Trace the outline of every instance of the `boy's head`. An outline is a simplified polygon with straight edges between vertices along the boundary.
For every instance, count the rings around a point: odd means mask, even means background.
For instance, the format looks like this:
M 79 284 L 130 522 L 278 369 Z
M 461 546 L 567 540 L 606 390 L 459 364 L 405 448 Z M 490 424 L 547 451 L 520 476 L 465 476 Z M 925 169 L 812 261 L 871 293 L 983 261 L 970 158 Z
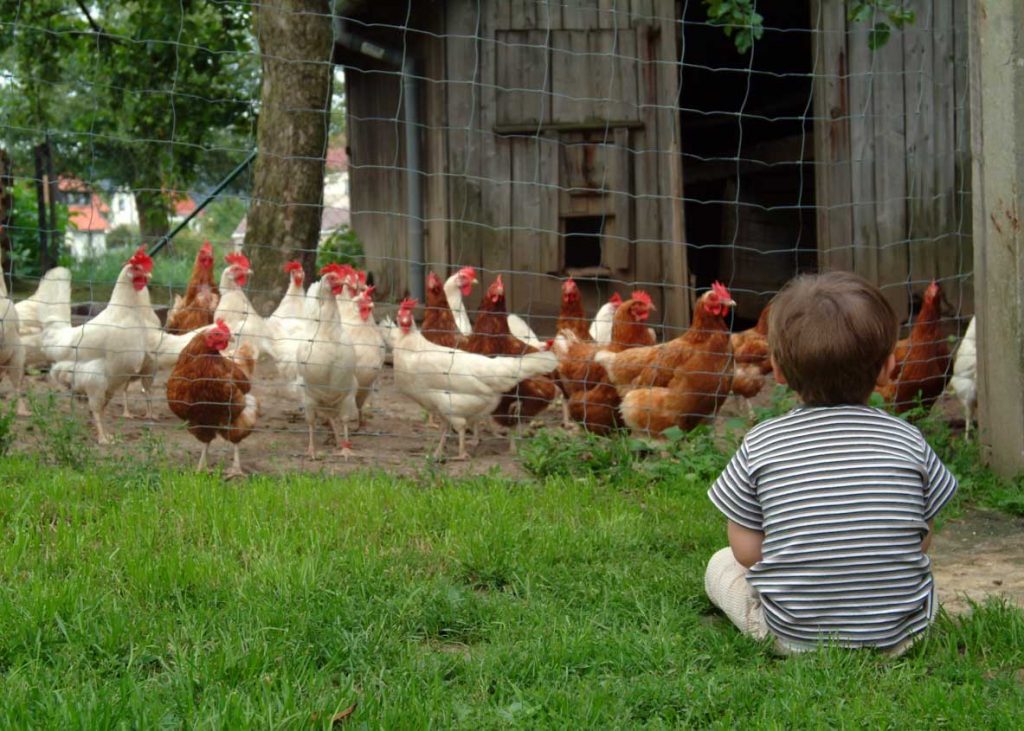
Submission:
M 772 302 L 769 318 L 769 347 L 776 373 L 797 392 L 808 405 L 861 404 L 867 402 L 876 384 L 885 382 L 898 333 L 898 320 L 893 310 L 877 288 L 859 276 L 849 272 L 832 272 L 818 275 L 797 277 L 787 284 Z

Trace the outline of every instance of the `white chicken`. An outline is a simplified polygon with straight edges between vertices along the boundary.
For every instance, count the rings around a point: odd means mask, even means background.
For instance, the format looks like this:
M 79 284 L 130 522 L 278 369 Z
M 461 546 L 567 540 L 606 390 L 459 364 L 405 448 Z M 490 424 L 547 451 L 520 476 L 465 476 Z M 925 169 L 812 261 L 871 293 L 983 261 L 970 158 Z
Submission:
M 141 246 L 118 274 L 108 306 L 89 322 L 74 328 L 56 318 L 46 322 L 42 337 L 43 354 L 51 364 L 50 376 L 53 381 L 87 397 L 100 444 L 108 444 L 110 439 L 103 425 L 102 412 L 113 396 L 133 377 L 141 373 L 147 354 L 147 330 L 149 323 L 144 314 L 144 296 L 152 270 L 152 260 Z
M 965 439 L 969 439 L 977 405 L 977 370 L 975 324 L 975 317 L 972 318 L 958 347 L 953 362 L 953 372 L 950 382 L 951 386 L 963 408 L 965 421 Z
M 404 394 L 455 429 L 458 435 L 459 449 L 457 460 L 469 459 L 465 443 L 466 427 L 487 418 L 500 402 L 502 394 L 516 386 L 522 380 L 554 371 L 557 367 L 556 355 L 545 351 L 516 356 L 489 357 L 437 345 L 429 341 L 418 331 L 413 316 L 416 300 L 405 299 L 401 304 L 397 316 L 398 333 L 395 340 L 393 357 L 396 387 Z M 448 430 L 444 428 L 434 456 L 439 459 L 444 453 Z
M 360 277 L 360 273 L 343 265 L 339 269 L 344 272 L 344 286 L 342 294 L 338 298 L 339 313 L 346 334 L 350 339 L 355 349 L 357 365 L 356 374 L 358 389 L 356 396 L 356 404 L 359 414 L 359 428 L 365 425 L 364 405 L 371 393 L 384 365 L 386 350 L 385 340 L 373 317 L 374 304 L 372 296 L 375 287 L 362 287 L 366 280 Z
M 622 301 L 621 297 L 616 291 L 609 299 L 597 312 L 593 321 L 590 326 L 589 331 L 590 336 L 593 341 L 598 344 L 603 345 L 609 344 L 611 340 L 612 324 L 614 315 Z
M 317 317 L 313 324 L 310 338 L 298 345 L 296 352 L 298 377 L 309 434 L 308 457 L 315 460 L 315 423 L 318 416 L 329 421 L 334 432 L 339 454 L 347 459 L 351 454 L 347 422 L 357 416 L 356 399 L 358 384 L 356 377 L 356 351 L 342 324 L 336 299 L 343 291 L 343 275 L 338 273 L 337 265 L 329 265 L 322 270 L 317 295 Z M 338 422 L 341 421 L 343 436 L 339 433 Z
M 18 325 L 21 342 L 25 349 L 25 364 L 29 366 L 42 364 L 47 362 L 41 347 L 41 339 L 44 325 L 47 321 L 61 323 L 71 326 L 71 271 L 61 266 L 48 270 L 41 279 L 34 294 L 15 305 L 18 317 Z
M 477 282 L 474 267 L 467 266 L 460 269 L 445 281 L 443 289 L 450 308 L 455 319 L 456 325 L 461 334 L 468 336 L 472 331 L 472 325 L 465 306 L 463 299 L 471 294 L 474 286 Z
M 248 342 L 254 357 L 258 360 L 273 359 L 275 355 L 274 345 L 275 330 L 254 308 L 243 290 L 252 271 L 248 258 L 243 253 L 231 252 L 224 257 L 228 265 L 222 274 L 219 286 L 220 300 L 214 315 L 214 321 L 223 320 L 235 336 L 234 340 L 235 344 L 229 357 L 234 356 L 241 345 Z
M 0 380 L 5 375 L 10 379 L 15 392 L 16 404 L 16 413 L 20 416 L 28 416 L 29 412 L 23 398 L 23 383 L 26 352 L 19 333 L 19 314 L 7 291 L 5 278 L 0 271 Z
M 267 321 L 276 325 L 281 329 L 286 329 L 291 321 L 300 318 L 305 319 L 306 311 L 306 293 L 304 287 L 304 273 L 301 262 L 297 260 L 287 261 L 283 268 L 284 272 L 289 276 L 289 286 L 277 307 Z M 315 309 L 315 300 L 313 304 Z

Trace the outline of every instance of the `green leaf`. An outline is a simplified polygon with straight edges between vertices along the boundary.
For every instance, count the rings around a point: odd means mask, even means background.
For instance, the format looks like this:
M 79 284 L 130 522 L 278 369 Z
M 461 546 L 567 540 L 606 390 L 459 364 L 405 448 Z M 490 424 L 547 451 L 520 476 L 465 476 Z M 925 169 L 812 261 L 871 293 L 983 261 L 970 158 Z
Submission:
M 852 22 L 864 22 L 868 20 L 872 12 L 872 8 L 868 3 L 862 2 L 858 2 L 851 6 L 848 12 L 848 20 Z
M 879 49 L 887 43 L 891 35 L 891 27 L 886 23 L 880 22 L 875 24 L 874 28 L 869 32 L 868 41 L 869 48 L 873 51 Z

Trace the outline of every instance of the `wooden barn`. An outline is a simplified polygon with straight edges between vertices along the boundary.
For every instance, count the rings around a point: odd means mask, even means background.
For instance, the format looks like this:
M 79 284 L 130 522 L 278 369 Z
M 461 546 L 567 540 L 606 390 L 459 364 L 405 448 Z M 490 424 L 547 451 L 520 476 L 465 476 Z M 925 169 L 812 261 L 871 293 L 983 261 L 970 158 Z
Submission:
M 379 292 L 390 298 L 417 291 L 411 258 L 442 274 L 464 264 L 505 274 L 510 306 L 543 333 L 552 332 L 562 277 L 575 275 L 592 312 L 609 294 L 639 286 L 651 292 L 667 327 L 686 326 L 694 292 L 721 278 L 737 296 L 740 321 L 754 319 L 762 303 L 795 273 L 825 267 L 854 269 L 882 286 L 902 316 L 928 280 L 940 277 L 956 315 L 971 312 L 970 182 L 967 79 L 967 0 L 918 0 L 916 22 L 875 52 L 868 48 L 869 24 L 848 22 L 843 0 L 801 0 L 763 5 L 765 32 L 752 51 L 741 55 L 721 28 L 707 24 L 704 4 L 653 0 L 351 0 L 337 4 L 335 62 L 345 66 L 353 225 L 363 242 Z

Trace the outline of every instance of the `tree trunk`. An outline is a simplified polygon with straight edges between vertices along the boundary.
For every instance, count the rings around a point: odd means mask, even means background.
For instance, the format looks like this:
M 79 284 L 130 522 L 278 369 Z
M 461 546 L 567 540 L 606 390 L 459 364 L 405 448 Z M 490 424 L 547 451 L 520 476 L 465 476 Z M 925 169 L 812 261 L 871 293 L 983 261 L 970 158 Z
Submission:
M 255 165 L 252 205 L 248 213 L 245 249 L 254 271 L 249 297 L 257 311 L 269 315 L 283 295 L 288 281 L 281 268 L 287 259 L 301 259 L 308 280 L 313 282 L 322 211 L 324 165 L 328 132 L 332 73 L 331 59 L 333 38 L 328 0 L 284 0 L 259 5 L 256 17 L 256 33 L 262 56 L 261 104 L 257 129 L 258 155 Z
M 170 230 L 168 202 L 159 188 L 145 185 L 134 192 L 134 197 L 139 221 L 140 235 L 143 243 L 147 248 L 153 244 Z

